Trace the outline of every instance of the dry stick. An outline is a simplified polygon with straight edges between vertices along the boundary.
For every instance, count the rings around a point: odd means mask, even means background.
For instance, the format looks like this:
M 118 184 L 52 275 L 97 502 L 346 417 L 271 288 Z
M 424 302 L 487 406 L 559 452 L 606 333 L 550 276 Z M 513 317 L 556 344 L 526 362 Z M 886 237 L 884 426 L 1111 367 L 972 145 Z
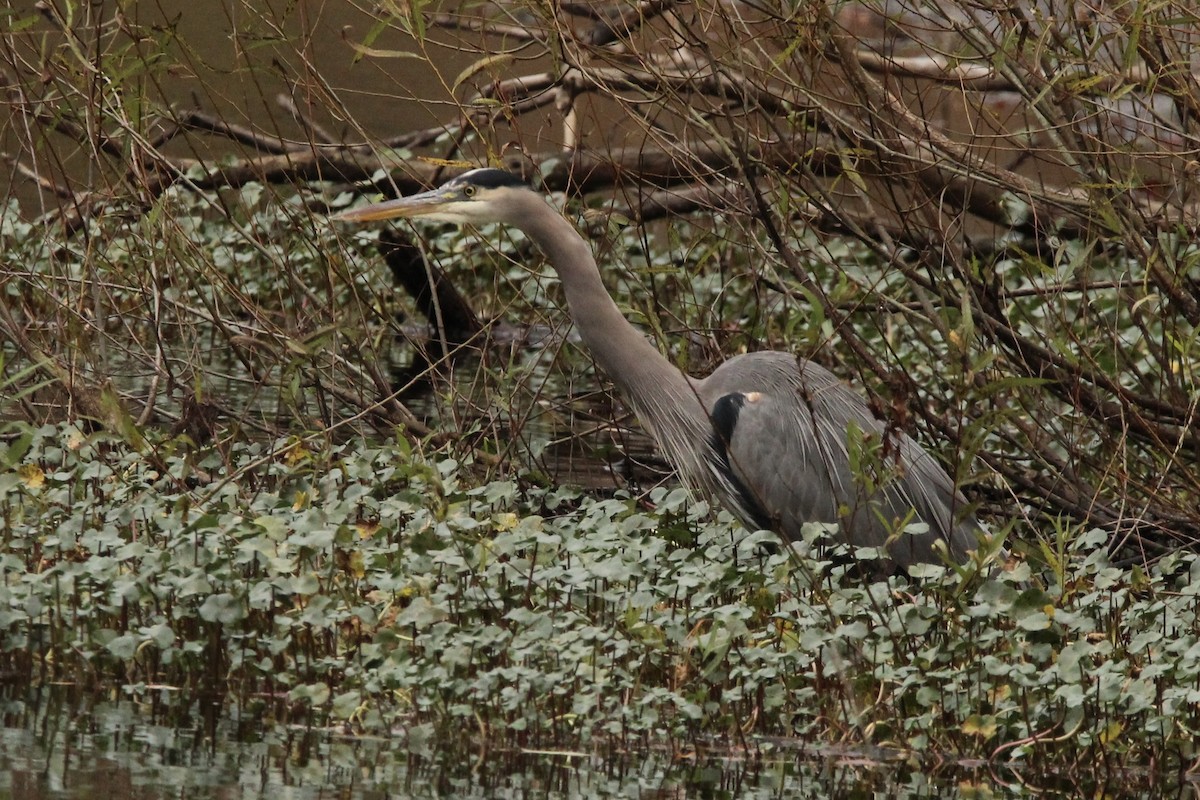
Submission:
M 585 47 L 601 47 L 619 41 L 623 34 L 626 39 L 642 27 L 649 21 L 658 17 L 676 5 L 677 0 L 642 0 L 631 4 L 620 3 L 612 4 L 609 16 L 598 18 L 598 23 L 578 37 L 577 43 Z M 594 9 L 589 3 L 562 3 L 563 10 L 578 8 L 584 13 L 589 13 Z
M 358 148 L 317 148 L 322 152 L 302 154 L 312 143 L 290 143 L 214 119 L 199 112 L 179 113 L 179 122 L 222 135 L 285 158 L 247 159 L 230 167 L 220 167 L 207 178 L 196 182 L 199 187 L 236 186 L 251 180 L 279 181 L 334 176 L 346 180 L 361 180 L 383 165 Z M 750 87 L 744 77 L 724 75 L 714 78 L 712 73 L 698 80 L 693 73 L 659 74 L 633 70 L 598 69 L 586 71 L 568 70 L 561 80 L 575 91 L 593 91 L 600 87 L 639 86 L 651 89 L 665 85 L 676 89 L 726 97 L 737 97 L 742 102 L 762 108 L 770 113 L 781 113 L 786 107 L 770 93 Z M 177 177 L 200 163 L 192 160 L 170 160 L 160 155 L 153 159 L 155 170 L 163 174 L 152 185 L 145 187 L 150 195 L 161 191 Z M 525 91 L 543 90 L 554 80 L 552 75 L 540 75 L 500 82 L 490 94 L 521 95 L 521 82 L 526 81 Z M 432 128 L 388 140 L 391 146 L 415 145 L 443 132 L 445 128 Z M 546 93 L 543 100 L 528 96 L 516 101 L 518 113 L 552 101 L 554 93 Z M 84 135 L 82 130 L 59 117 L 59 130 L 78 139 Z M 106 138 L 100 146 L 111 155 L 119 156 L 123 150 L 116 142 Z M 638 5 L 660 14 L 670 3 L 646 3 Z M 1054 197 L 1043 198 L 1026 186 L 1022 190 L 1030 200 L 1062 200 Z M 69 230 L 75 230 L 90 212 L 90 208 L 70 221 Z M 982 191 L 979 185 L 972 188 L 975 197 Z M 431 181 L 418 179 L 417 184 L 428 185 Z M 369 162 L 355 169 L 354 162 Z M 410 174 L 415 166 L 419 173 L 419 165 L 408 165 Z
M 43 190 L 47 191 L 61 198 L 72 200 L 76 198 L 75 192 L 65 185 L 56 182 L 39 174 L 35 169 L 26 165 L 18 159 L 7 159 L 20 174 L 33 181 Z
M 561 154 L 536 160 L 543 162 L 552 161 L 554 165 L 543 173 L 542 184 L 551 191 L 573 191 L 585 193 L 629 183 L 667 188 L 681 184 L 695 184 L 715 179 L 728 180 L 738 177 L 740 165 L 726 142 L 716 139 L 708 139 L 689 145 L 686 149 L 672 150 L 637 148 L 618 148 L 605 155 L 587 150 L 574 150 L 565 161 Z M 794 169 L 796 164 L 807 163 L 815 174 L 828 175 L 841 169 L 835 143 L 830 137 L 819 137 L 817 141 L 799 148 L 783 141 L 744 143 L 748 156 L 758 163 L 780 170 Z
M 1066 497 L 1062 497 L 1057 505 L 1065 510 L 1069 508 L 1077 516 L 1085 518 L 1088 516 L 1088 506 L 1073 499 Z M 1005 474 L 1010 476 L 1010 480 L 1014 478 L 1021 478 L 1020 474 L 1012 475 L 1009 470 L 1004 469 L 1004 464 L 995 463 L 995 459 L 988 457 L 984 459 L 990 463 L 1000 474 Z M 955 435 L 955 431 L 947 429 L 943 421 L 939 419 L 930 419 L 928 414 L 923 414 L 928 421 L 951 436 Z M 866 242 L 870 242 L 871 238 L 867 234 L 865 230 L 860 230 L 854 233 L 854 235 Z M 909 385 L 911 391 L 911 379 L 906 375 L 893 376 L 893 378 L 899 380 L 905 380 Z M 879 370 L 877 366 L 872 366 L 872 370 L 878 375 L 882 377 L 888 374 Z M 864 349 L 860 346 L 855 347 L 856 355 Z M 1045 489 L 1041 488 L 1038 493 L 1045 497 Z M 851 345 L 859 345 L 856 341 L 850 340 Z M 819 293 L 814 296 L 822 297 Z M 880 253 L 886 257 L 887 253 Z M 831 316 L 831 320 L 838 318 Z M 1022 481 L 1018 480 L 1014 482 L 1020 483 Z
M 138 451 L 145 451 L 144 442 L 137 428 L 133 426 L 133 419 L 109 381 L 99 386 L 77 375 L 73 369 L 61 363 L 57 356 L 48 353 L 30 339 L 23 328 L 13 316 L 8 303 L 0 303 L 0 328 L 25 356 L 38 371 L 61 386 L 81 415 L 94 420 L 109 430 L 119 435 Z
M 540 108 L 555 102 L 557 98 L 555 91 L 560 85 L 560 75 L 548 72 L 520 76 L 498 81 L 480 90 L 479 94 L 470 102 L 477 103 L 482 100 L 498 101 L 508 112 L 515 116 Z
M 91 419 L 117 434 L 149 461 L 181 491 L 190 492 L 184 480 L 171 469 L 153 446 L 146 442 L 122 400 L 122 395 L 109 383 L 99 386 L 78 378 L 54 356 L 44 351 L 27 337 L 24 330 L 13 317 L 7 304 L 0 303 L 0 327 L 23 352 L 37 370 L 62 387 L 78 410 L 80 416 Z
M 1058 380 L 1051 385 L 1069 403 L 1099 416 L 1111 427 L 1115 426 L 1124 433 L 1128 425 L 1153 445 L 1168 446 L 1182 438 L 1190 444 L 1200 443 L 1200 432 L 1194 431 L 1195 415 L 1152 397 L 1137 394 L 1121 386 L 1102 374 L 1085 369 L 1020 337 L 1013 331 L 997 308 L 985 309 L 984 328 L 994 338 L 1006 342 L 1027 368 L 1028 374 L 1045 376 L 1047 368 Z M 906 109 L 898 108 L 894 99 L 859 71 L 857 75 L 843 42 L 842 59 L 863 95 L 870 98 L 874 108 L 891 108 L 899 119 L 907 121 L 910 115 Z M 1166 415 L 1179 422 L 1179 428 L 1155 424 L 1138 413 L 1137 406 Z M 1114 395 L 1122 401 L 1120 405 L 1104 402 L 1081 384 L 1084 379 Z M 933 170 L 922 170 L 917 174 L 926 182 L 937 173 Z M 1095 519 L 1094 500 L 1087 518 Z M 955 193 L 955 199 L 963 199 L 961 193 Z
M 1134 197 L 1120 186 L 1104 185 L 1093 181 L 1092 194 L 1110 204 L 1117 223 L 1112 226 L 1107 218 L 1095 223 L 1125 243 L 1125 247 L 1140 259 L 1156 286 L 1176 304 L 1184 316 L 1193 326 L 1200 325 L 1200 298 L 1193 297 L 1158 261 L 1155 245 L 1149 242 L 1145 232 L 1173 233 L 1182 228 L 1195 236 L 1200 225 L 1197 203 L 1181 204 L 1176 208 L 1177 216 L 1173 218 L 1163 214 L 1147 200 Z M 1074 121 L 1062 108 L 1081 93 L 1063 89 L 1064 74 L 1047 59 L 1030 67 L 1017 58 L 1009 60 L 1003 68 L 1015 76 L 1018 64 L 1023 71 L 1021 79 L 1013 83 L 1039 115 L 1054 122 L 1047 125 L 1046 132 L 1056 142 L 1057 154 L 1083 175 L 1078 158 L 1089 154 L 1088 146 L 1075 135 L 1073 147 L 1064 140 L 1064 136 L 1077 133 Z M 1161 82 L 1172 86 L 1191 99 L 1176 100 L 1187 104 L 1197 103 L 1196 92 L 1182 81 L 1182 76 L 1169 69 L 1170 78 L 1161 75 L 1162 68 L 1147 75 L 1147 81 L 1155 85 Z M 982 50 L 979 30 L 958 28 L 959 34 Z M 1139 33 L 1137 37 L 1139 49 L 1151 64 L 1159 64 Z M 1014 5 L 1011 10 L 1026 27 L 1032 26 L 1026 10 Z M 1128 220 L 1138 217 L 1139 226 L 1129 226 Z M 1186 60 L 1174 61 L 1181 71 Z M 1061 43 L 1061 34 L 1054 29 L 1053 36 Z
M 660 92 L 690 93 L 737 102 L 746 107 L 757 108 L 774 116 L 786 116 L 797 111 L 794 100 L 782 97 L 765 89 L 753 86 L 744 76 L 715 71 L 700 74 L 691 70 L 685 71 L 673 68 L 665 68 L 660 71 L 642 69 L 630 64 L 619 67 L 574 67 L 564 72 L 561 80 L 574 83 L 579 91 L 591 91 L 599 89 L 612 93 L 633 89 Z
M 322 387 L 337 397 L 349 406 L 358 409 L 358 413 L 345 420 L 341 420 L 335 427 L 346 424 L 360 417 L 373 416 L 392 425 L 400 424 L 414 436 L 429 437 L 433 433 L 431 429 L 411 414 L 390 389 L 386 380 L 375 369 L 373 364 L 369 364 L 360 369 L 351 370 L 361 375 L 365 373 L 372 378 L 372 383 L 377 387 L 384 386 L 388 391 L 386 397 L 363 406 L 363 398 L 335 381 Z M 346 369 L 350 362 L 342 357 L 334 355 L 335 360 Z
M 744 186 L 725 183 L 719 186 L 704 184 L 673 189 L 659 189 L 640 196 L 636 206 L 629 204 L 612 207 L 611 212 L 634 220 L 641 224 L 659 219 L 690 214 L 702 210 L 716 213 L 736 209 L 742 213 L 749 213 L 746 203 L 747 198 Z M 786 293 L 782 286 L 778 288 L 781 293 Z
M 595 25 L 576 38 L 582 44 L 599 47 L 619 41 L 621 34 L 629 35 L 650 20 L 670 9 L 678 0 L 640 0 L 631 4 L 613 4 L 610 8 L 615 12 L 606 16 L 597 12 L 596 5 L 588 3 L 560 3 L 559 8 L 566 14 L 596 20 Z M 536 42 L 549 46 L 549 36 L 544 29 L 526 24 L 510 24 L 447 13 L 436 13 L 427 19 L 428 26 L 446 29 L 466 30 L 519 41 Z
M 436 13 L 429 16 L 426 21 L 428 26 L 451 30 L 461 30 L 482 33 L 491 36 L 501 37 L 518 41 L 547 43 L 546 37 L 539 35 L 540 29 L 531 25 L 506 24 L 471 16 L 464 16 L 448 13 Z
M 381 139 L 380 143 L 383 147 L 396 150 L 424 147 L 431 144 L 446 134 L 454 131 L 454 125 L 437 126 Z M 361 149 L 366 147 L 366 143 L 357 145 L 351 144 L 355 149 Z
M 1090 210 L 1090 202 L 1086 192 L 1038 190 L 1025 179 L 1011 172 L 991 167 L 970 156 L 961 146 L 929 128 L 889 92 L 867 76 L 857 61 L 858 50 L 850 46 L 848 36 L 835 37 L 836 54 L 862 97 L 869 99 L 873 107 L 890 111 L 897 123 L 892 135 L 884 138 L 862 130 L 857 134 L 884 152 L 915 165 L 917 176 L 934 196 L 948 197 L 973 213 L 1039 239 L 1048 233 L 1037 223 L 1054 217 L 1054 209 L 1067 213 L 1075 222 L 1059 228 L 1059 235 L 1083 236 L 1091 225 L 1105 226 Z M 1174 231 L 1179 220 L 1192 229 L 1200 227 L 1200 207 L 1194 205 L 1180 209 L 1181 220 L 1163 219 L 1147 200 L 1124 195 L 1122 199 L 1144 217 L 1154 230 Z M 1013 226 L 1009 221 L 1003 201 L 1010 192 L 1030 203 L 1033 211 L 1029 222 Z M 970 165 L 953 177 L 945 168 L 950 164 Z M 1175 299 L 1179 299 L 1177 286 L 1163 289 Z M 1113 230 L 1114 235 L 1123 236 L 1125 231 Z M 1148 265 L 1152 272 L 1157 268 L 1152 263 Z
M 994 433 L 1018 448 L 1030 453 L 1034 460 L 1044 466 L 1042 473 L 1055 476 L 1048 486 L 1040 475 L 1032 475 L 1018 466 L 1014 467 L 1004 456 L 981 450 L 978 455 L 996 473 L 1004 476 L 1007 482 L 1015 488 L 1012 498 L 1020 504 L 1022 497 L 1039 497 L 1050 508 L 1058 512 L 1063 512 L 1078 520 L 1087 520 L 1100 525 L 1114 525 L 1120 518 L 1119 512 L 1100 500 L 1098 492 L 1094 486 L 1075 479 L 1066 480 L 1073 472 L 1067 461 L 1048 449 L 1031 452 L 1013 435 L 998 430 Z M 1025 441 L 1032 444 L 1038 439 L 1036 427 L 1031 421 L 1016 417 L 1007 421 L 1024 436 Z
M 276 103 L 291 115 L 294 120 L 309 134 L 311 140 L 308 146 L 336 144 L 338 139 L 310 117 L 302 112 L 291 96 L 279 92 L 276 96 Z
M 286 141 L 280 137 L 267 134 L 229 122 L 224 119 L 196 109 L 174 110 L 176 124 L 182 129 L 208 132 L 250 147 L 262 152 L 278 155 L 289 153 L 300 153 L 307 149 L 299 143 Z
M 1027 376 L 1044 378 L 1049 374 L 1053 379 L 1051 384 L 1065 401 L 1106 421 L 1109 426 L 1121 432 L 1137 433 L 1151 444 L 1170 449 L 1177 440 L 1191 447 L 1200 449 L 1200 429 L 1194 407 L 1188 409 L 1180 408 L 1155 398 L 1128 390 L 1107 376 L 1074 363 L 1064 357 L 1017 334 L 1002 310 L 989 302 L 982 307 L 984 328 L 989 332 L 990 337 L 1018 356 L 1018 361 L 1026 366 Z M 1167 424 L 1155 423 L 1143 416 L 1141 410 L 1157 411 L 1177 421 Z M 1119 403 L 1102 400 L 1094 389 L 1099 389 L 1117 398 Z
M 852 139 L 868 142 L 883 151 L 914 166 L 920 179 L 935 195 L 942 194 L 975 214 L 1041 240 L 1048 233 L 1039 223 L 1063 212 L 1072 221 L 1059 225 L 1058 235 L 1082 235 L 1092 223 L 1087 193 L 1073 190 L 1040 188 L 1013 172 L 989 165 L 969 156 L 965 148 L 938 132 L 925 129 L 918 118 L 897 101 L 887 104 L 916 135 L 897 133 L 885 140 L 844 120 L 840 126 Z M 794 111 L 797 100 L 787 100 L 761 88 L 751 86 L 744 76 L 708 73 L 698 78 L 694 72 L 656 73 L 628 68 L 568 69 L 561 80 L 572 82 L 577 91 L 640 89 L 656 91 L 686 91 L 734 100 L 776 116 Z M 1006 203 L 1012 193 L 1029 203 L 1033 210 L 1029 222 L 1012 225 Z M 1158 228 L 1174 230 L 1174 222 L 1156 217 L 1148 201 L 1131 198 Z M 1192 227 L 1200 227 L 1200 206 L 1182 210 Z M 841 58 L 852 72 L 855 50 L 843 44 Z M 948 170 L 954 165 L 970 165 L 954 172 Z M 863 81 L 867 75 L 860 69 Z
M 1139 53 L 1146 62 L 1147 82 L 1153 81 L 1156 89 L 1168 95 L 1176 105 L 1179 119 L 1195 121 L 1200 118 L 1200 75 L 1191 69 L 1194 63 L 1191 57 L 1180 49 L 1178 39 L 1171 35 L 1162 35 L 1162 31 L 1178 32 L 1180 36 L 1192 37 L 1194 47 L 1195 24 L 1200 22 L 1200 15 L 1192 15 L 1190 31 L 1184 33 L 1186 22 L 1181 25 L 1146 25 L 1144 19 L 1132 20 L 1130 10 L 1121 4 L 1113 4 L 1112 12 L 1128 30 L 1139 32 L 1132 35 Z
M 1122 520 L 1120 512 L 1101 501 L 1097 487 L 1078 478 L 1070 464 L 1047 450 L 1036 454 L 1048 468 L 1045 473 L 1055 476 L 1057 482 L 1069 482 L 1071 489 L 1056 489 L 1027 481 L 1021 472 L 1006 469 L 1005 459 L 982 454 L 986 461 L 1015 483 L 1026 485 L 1048 500 L 1059 499 L 1059 508 L 1079 518 L 1106 525 L 1114 525 Z M 982 321 L 985 332 L 993 334 L 993 338 L 1008 336 L 1017 343 L 1008 348 L 1022 365 L 1027 376 L 1043 378 L 1048 374 L 1061 376 L 1073 365 L 1064 361 L 1054 353 L 1017 335 L 1001 310 L 1006 298 L 1019 293 L 1000 294 L 965 275 L 964 280 L 971 286 L 976 299 L 977 321 Z M 1076 408 L 1087 407 L 1078 397 L 1079 387 L 1067 380 L 1050 377 L 1050 389 L 1069 405 Z M 1030 443 L 1038 439 L 1030 425 L 1019 419 L 1009 419 L 1022 432 Z M 906 275 L 923 288 L 934 290 L 934 285 L 909 270 L 905 270 Z M 1165 508 L 1155 508 L 1155 515 L 1158 520 L 1182 519 Z M 1113 404 L 1108 403 L 1109 418 L 1123 417 Z M 1174 434 L 1182 438 L 1187 437 L 1188 428 L 1182 425 Z M 1059 287 L 1065 291 L 1081 291 L 1083 287 Z M 980 375 L 975 382 L 980 386 L 986 385 Z M 1161 434 L 1172 434 L 1172 428 L 1163 428 Z M 1065 364 L 1062 369 L 1055 369 L 1055 364 Z M 1186 526 L 1196 527 L 1193 519 Z M 1076 456 L 1090 458 L 1080 453 Z
M 908 56 L 885 55 L 870 49 L 858 48 L 856 58 L 866 71 L 876 74 L 914 78 L 952 85 L 968 92 L 1020 91 L 1022 87 L 1011 76 L 999 73 L 990 64 L 973 62 L 965 59 L 956 62 L 942 55 Z M 1158 77 L 1153 71 L 1140 65 L 1131 65 L 1125 72 L 1097 74 L 1094 69 L 1079 67 L 1063 70 L 1059 76 L 1067 82 L 1080 82 L 1080 96 L 1106 96 L 1131 84 L 1146 85 L 1157 81 Z
M 1177 421 L 1179 425 L 1190 426 L 1196 422 L 1184 411 L 1173 405 L 1145 395 L 1138 394 L 1124 388 L 1106 376 L 1069 363 L 1045 350 L 1039 361 L 1070 371 L 1073 375 L 1099 387 L 1121 399 L 1123 405 L 1132 405 L 1156 412 Z M 1001 201 L 999 195 L 986 199 L 982 205 L 975 199 L 978 195 L 974 187 L 960 181 L 953 181 L 953 189 L 939 174 L 941 168 L 927 162 L 918 167 L 917 175 L 936 195 L 958 201 L 959 207 L 976 212 L 992 210 Z M 850 57 L 845 43 L 841 41 L 843 63 L 862 94 L 873 102 L 875 108 L 889 110 L 904 122 L 913 123 L 912 115 L 888 92 L 847 61 Z M 1144 431 L 1157 441 L 1174 441 L 1175 431 L 1145 427 Z M 1022 187 L 1026 182 L 1014 174 L 1015 186 Z M 1032 343 L 1020 342 L 1022 348 L 1036 348 Z M 999 325 L 1011 332 L 1011 328 L 1001 321 Z M 1101 404 L 1096 403 L 1097 410 L 1105 410 Z M 931 137 L 942 138 L 930 131 Z M 962 155 L 955 146 L 955 155 Z
M 155 343 L 154 368 L 149 385 L 142 412 L 139 416 L 136 423 L 139 429 L 147 424 L 155 411 L 161 379 L 166 370 L 166 355 L 162 337 L 161 325 L 159 323 L 162 318 L 162 298 L 156 265 L 152 263 L 150 269 L 150 277 L 153 293 L 150 309 L 151 320 Z
M 1087 194 L 1081 191 L 1038 188 L 1018 174 L 987 164 L 944 135 L 931 128 L 889 91 L 868 75 L 855 60 L 856 53 L 844 35 L 834 35 L 834 54 L 857 94 L 871 109 L 870 126 L 841 123 L 849 137 L 875 149 L 882 175 L 886 178 L 894 165 L 908 170 L 930 194 L 985 219 L 1040 238 L 1044 236 L 1043 222 L 1061 213 L 1076 221 L 1076 231 L 1093 224 Z M 1005 204 L 1011 194 L 1024 199 L 1035 209 L 1028 222 L 1013 224 Z M 883 119 L 883 111 L 890 115 L 891 124 Z
M 569 153 L 575 151 L 580 148 L 582 138 L 579 134 L 579 119 L 575 101 L 577 94 L 576 90 L 564 84 L 555 91 L 555 107 L 562 119 L 563 131 L 563 151 Z
M 350 181 L 364 179 L 381 167 L 395 167 L 393 162 L 383 162 L 363 149 L 347 147 L 320 147 L 313 153 L 310 145 L 292 144 L 220 122 L 197 112 L 182 112 L 180 124 L 192 124 L 269 152 L 275 151 L 275 157 L 249 158 L 229 166 L 208 167 L 209 176 L 194 182 L 200 188 L 239 185 L 251 180 L 278 181 L 335 177 Z M 552 102 L 556 94 L 544 90 L 554 82 L 550 75 L 534 75 L 499 83 L 482 95 L 502 96 L 518 105 L 517 113 Z M 748 88 L 742 80 L 726 76 L 710 77 L 697 83 L 691 76 L 677 76 L 670 83 L 696 91 L 724 96 L 737 96 L 745 102 L 758 105 L 769 111 L 778 110 L 768 94 Z M 160 192 L 175 179 L 201 163 L 193 160 L 166 158 L 156 153 L 152 160 L 159 178 L 146 188 L 151 196 Z M 578 70 L 569 70 L 561 85 L 570 85 L 573 92 L 595 90 L 604 85 L 600 78 L 611 82 L 621 77 L 611 70 L 593 70 L 586 74 Z M 405 181 L 403 174 L 397 176 L 404 192 L 433 182 L 433 176 L 421 176 L 430 171 L 427 164 L 407 163 L 403 170 L 417 179 Z M 811 156 L 822 162 L 821 171 L 828 173 L 838 170 L 838 159 L 833 148 L 817 149 Z M 411 144 L 443 132 L 443 127 L 397 137 L 391 144 Z M 601 172 L 589 175 L 596 183 L 612 184 L 616 179 Z M 643 73 L 635 83 L 646 85 L 660 81 L 661 77 Z M 800 154 L 782 153 L 781 160 L 795 158 Z M 552 174 L 546 184 L 553 187 L 556 182 Z M 713 155 L 701 152 L 702 160 Z M 1037 200 L 1036 193 L 1029 193 L 1029 198 Z M 977 185 L 973 190 L 977 196 L 981 190 Z

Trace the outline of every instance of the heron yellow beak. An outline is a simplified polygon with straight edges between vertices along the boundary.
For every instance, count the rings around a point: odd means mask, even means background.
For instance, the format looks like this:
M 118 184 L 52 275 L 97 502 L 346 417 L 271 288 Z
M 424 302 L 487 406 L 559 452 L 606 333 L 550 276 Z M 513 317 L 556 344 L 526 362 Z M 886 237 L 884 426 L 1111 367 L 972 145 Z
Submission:
M 345 210 L 331 217 L 334 221 L 357 222 L 375 221 L 398 218 L 420 217 L 438 213 L 452 202 L 454 195 L 440 188 L 418 194 L 356 208 Z

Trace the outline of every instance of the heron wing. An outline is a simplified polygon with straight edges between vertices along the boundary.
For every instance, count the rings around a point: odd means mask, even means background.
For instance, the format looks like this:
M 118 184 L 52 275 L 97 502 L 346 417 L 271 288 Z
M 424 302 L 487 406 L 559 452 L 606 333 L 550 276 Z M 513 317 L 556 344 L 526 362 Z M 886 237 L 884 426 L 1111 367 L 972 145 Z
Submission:
M 821 366 L 783 353 L 756 353 L 731 359 L 700 384 L 702 399 L 712 418 L 715 444 L 714 470 L 726 470 L 734 496 L 723 498 L 748 526 L 763 527 L 764 520 L 789 538 L 796 538 L 804 522 L 840 522 L 849 543 L 868 546 L 887 546 L 890 556 L 900 564 L 938 560 L 932 546 L 939 539 L 948 543 L 951 554 L 959 558 L 975 545 L 975 523 L 955 525 L 955 511 L 966 506 L 947 473 L 910 437 L 900 431 L 888 430 L 856 393 Z M 928 524 L 928 534 L 893 537 L 900 525 L 919 519 Z

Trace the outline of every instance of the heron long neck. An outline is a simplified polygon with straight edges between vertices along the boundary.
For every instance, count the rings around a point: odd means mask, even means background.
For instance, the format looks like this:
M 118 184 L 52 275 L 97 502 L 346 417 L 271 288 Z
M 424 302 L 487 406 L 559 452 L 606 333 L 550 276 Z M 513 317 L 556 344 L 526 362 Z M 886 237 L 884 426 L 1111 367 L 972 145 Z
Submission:
M 707 416 L 689 379 L 659 352 L 657 348 L 626 320 L 605 288 L 589 246 L 569 223 L 537 197 L 530 197 L 542 207 L 523 216 L 518 225 L 544 252 L 559 275 L 577 329 L 597 362 L 632 404 L 639 417 L 666 452 L 667 457 L 689 478 L 699 454 L 694 450 L 708 438 Z

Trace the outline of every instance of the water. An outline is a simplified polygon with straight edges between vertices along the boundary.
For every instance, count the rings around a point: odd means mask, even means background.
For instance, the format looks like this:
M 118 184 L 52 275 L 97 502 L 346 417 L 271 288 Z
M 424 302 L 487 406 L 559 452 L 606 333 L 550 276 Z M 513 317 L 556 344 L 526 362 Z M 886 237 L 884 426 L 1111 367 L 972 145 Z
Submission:
M 853 798 L 886 795 L 900 798 L 978 796 L 977 792 L 1007 793 L 987 769 L 953 767 L 931 776 L 909 766 L 902 753 L 820 750 L 789 742 L 752 742 L 750 747 L 715 745 L 707 752 L 658 745 L 638 751 L 525 750 L 468 739 L 468 744 L 427 741 L 410 748 L 402 726 L 394 737 L 358 736 L 342 731 L 275 725 L 260 720 L 221 718 L 212 725 L 171 726 L 129 703 L 104 703 L 89 709 L 69 711 L 62 706 L 6 716 L 6 727 L 0 728 L 0 798 L 92 800 L 96 798 L 199 798 L 342 799 L 474 797 L 483 798 L 733 798 Z
M 1116 796 L 1196 798 L 1198 787 L 1183 774 L 1164 785 L 1153 776 L 1098 762 L 1081 764 L 1078 774 L 1039 774 L 1031 762 L 1017 766 L 960 761 L 884 748 L 815 746 L 797 741 L 753 739 L 738 744 L 712 743 L 697 751 L 693 745 L 657 743 L 635 748 L 528 750 L 512 745 L 498 746 L 469 735 L 454 741 L 412 740 L 401 723 L 390 737 L 356 735 L 347 731 L 280 725 L 264 720 L 229 716 L 180 724 L 124 701 L 71 708 L 57 700 L 39 707 L 9 701 L 0 731 L 0 798 L 83 800 L 99 798 L 253 800 L 428 798 L 642 798 L 661 800 L 692 798 L 943 798 Z

